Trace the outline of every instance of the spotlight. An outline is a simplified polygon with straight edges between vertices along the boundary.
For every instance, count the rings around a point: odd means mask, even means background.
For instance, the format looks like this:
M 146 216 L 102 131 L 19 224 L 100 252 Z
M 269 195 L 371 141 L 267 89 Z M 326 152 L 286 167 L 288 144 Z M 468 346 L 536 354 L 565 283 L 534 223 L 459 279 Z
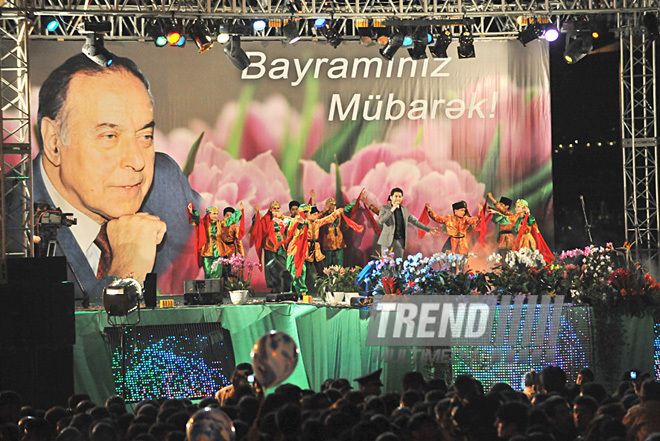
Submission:
M 398 50 L 403 44 L 404 36 L 402 32 L 398 31 L 390 36 L 389 40 L 385 46 L 379 50 L 380 55 L 387 60 L 391 61 Z
M 441 32 L 436 38 L 436 43 L 430 49 L 431 54 L 436 58 L 448 58 L 447 49 L 451 42 L 452 38 L 451 32 L 449 28 L 444 28 Z
M 199 53 L 202 53 L 208 50 L 213 46 L 213 42 L 208 28 L 203 21 L 195 21 L 190 29 L 189 34 L 199 49 Z
M 316 18 L 314 22 L 314 26 L 318 29 L 322 28 L 326 25 L 326 21 L 328 21 L 324 18 Z
M 230 34 L 229 36 L 228 28 L 224 25 L 220 24 L 217 28 L 217 39 L 216 37 L 217 42 L 223 44 L 227 43 L 230 39 Z
M 315 19 L 315 27 L 320 34 L 324 36 L 330 45 L 335 48 L 340 44 L 341 44 L 342 40 L 337 30 L 336 30 L 333 22 L 327 23 L 329 22 L 325 21 L 323 26 L 317 26 L 321 24 L 321 20 L 326 20 L 324 19 Z
M 266 24 L 265 20 L 259 19 L 257 20 L 255 20 L 252 25 L 254 31 L 258 31 L 256 32 L 262 31 L 266 28 Z
M 540 23 L 533 21 L 524 28 L 524 29 L 519 32 L 517 38 L 521 43 L 524 46 L 533 41 L 539 38 L 543 35 L 543 29 Z
M 59 23 L 56 18 L 50 18 L 47 23 L 46 28 L 49 32 L 53 32 L 59 28 Z
M 300 40 L 301 38 L 298 27 L 295 20 L 291 19 L 283 28 L 283 33 L 288 44 L 293 44 Z
M 646 29 L 648 38 L 655 40 L 659 38 L 660 34 L 657 18 L 653 13 L 648 12 L 643 15 L 643 23 Z
M 473 42 L 474 40 L 473 36 L 469 28 L 464 24 L 463 30 L 459 38 L 458 57 L 459 59 L 466 58 L 475 58 L 475 51 Z
M 240 36 L 232 36 L 228 45 L 224 49 L 224 51 L 232 63 L 241 71 L 247 68 L 250 64 L 249 58 L 245 52 L 240 46 Z
M 546 41 L 551 42 L 552 42 L 556 41 L 559 37 L 559 32 L 557 28 L 553 25 L 552 24 L 548 24 L 544 32 L 543 37 Z
M 183 27 L 177 24 L 173 23 L 167 28 L 165 33 L 168 45 L 182 47 L 185 45 L 186 39 L 184 33 Z
M 354 22 L 360 36 L 360 40 L 361 44 L 365 46 L 369 46 L 373 45 L 375 40 L 377 36 L 373 29 L 370 25 L 368 19 L 358 19 Z
M 139 283 L 134 279 L 129 278 L 114 281 L 103 289 L 103 304 L 108 316 L 125 316 L 139 308 L 139 301 L 142 294 L 142 288 Z
M 158 20 L 154 20 L 148 24 L 146 30 L 147 34 L 151 36 L 154 40 L 154 44 L 158 47 L 164 47 L 167 43 L 167 37 L 164 31 L 162 23 Z
M 410 36 L 405 36 L 402 45 L 403 47 L 407 47 L 412 45 L 413 43 L 413 38 Z
M 591 52 L 593 48 L 593 44 L 591 35 L 578 35 L 567 39 L 566 44 L 566 48 L 564 54 L 565 61 L 569 64 L 575 64 Z
M 426 51 L 429 41 L 427 29 L 423 27 L 419 27 L 416 31 L 413 36 L 413 47 L 408 49 L 409 55 L 414 60 L 425 59 L 427 58 Z
M 101 66 L 108 67 L 111 65 L 115 56 L 110 52 L 104 48 L 103 35 L 101 34 L 92 33 L 87 35 L 85 44 L 83 45 L 82 52 L 91 60 Z

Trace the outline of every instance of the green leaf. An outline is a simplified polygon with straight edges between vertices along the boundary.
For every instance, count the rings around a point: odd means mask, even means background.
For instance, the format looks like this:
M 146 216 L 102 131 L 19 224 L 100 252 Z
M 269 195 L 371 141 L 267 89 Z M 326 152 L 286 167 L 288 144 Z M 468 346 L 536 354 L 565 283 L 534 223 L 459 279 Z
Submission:
M 198 138 L 194 142 L 189 151 L 187 155 L 183 169 L 184 175 L 188 178 L 191 174 L 194 168 L 195 161 L 198 150 L 202 140 L 205 133 L 206 132 L 202 131 Z
M 305 98 L 301 112 L 301 127 L 299 133 L 295 136 L 291 136 L 289 142 L 283 146 L 281 164 L 281 169 L 289 184 L 291 195 L 295 195 L 298 197 L 303 194 L 300 183 L 301 175 L 299 172 L 300 160 L 303 156 L 306 145 L 314 118 L 314 112 L 319 99 L 320 89 L 318 80 L 310 79 L 305 82 Z
M 484 183 L 487 189 L 495 188 L 497 181 L 497 177 L 499 165 L 501 129 L 501 123 L 499 123 L 490 145 L 486 158 L 478 175 L 478 181 Z
M 244 129 L 248 106 L 251 101 L 255 91 L 255 86 L 247 86 L 242 89 L 238 102 L 238 111 L 227 142 L 226 149 L 227 153 L 232 157 L 238 160 Z
M 325 171 L 329 173 L 330 166 L 335 160 L 335 158 L 343 158 L 342 154 L 347 146 L 351 146 L 356 145 L 351 140 L 359 139 L 363 125 L 363 121 L 348 121 L 342 125 L 338 132 L 328 138 L 315 154 L 312 159 Z
M 335 195 L 336 203 L 336 207 L 340 207 L 344 206 L 343 194 L 342 189 L 342 180 L 338 161 L 336 157 L 335 156 L 336 172 L 336 197 Z

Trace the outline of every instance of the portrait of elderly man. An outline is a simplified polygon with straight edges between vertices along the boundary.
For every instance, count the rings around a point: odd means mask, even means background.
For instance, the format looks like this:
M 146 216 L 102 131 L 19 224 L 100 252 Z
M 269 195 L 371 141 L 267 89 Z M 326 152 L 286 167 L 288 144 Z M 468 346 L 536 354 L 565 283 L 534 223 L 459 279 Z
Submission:
M 155 152 L 153 137 L 155 124 L 152 98 L 147 80 L 133 61 L 117 56 L 110 67 L 99 66 L 81 53 L 70 58 L 52 72 L 42 85 L 39 96 L 38 129 L 41 151 L 33 163 L 33 197 L 74 215 L 78 224 L 59 228 L 57 255 L 64 255 L 69 263 L 69 281 L 79 290 L 72 270 L 93 303 L 100 303 L 102 291 L 114 278 L 131 276 L 143 283 L 148 272 L 165 272 L 184 248 L 193 231 L 180 207 L 192 202 L 199 205 L 202 201 L 173 159 L 164 154 Z

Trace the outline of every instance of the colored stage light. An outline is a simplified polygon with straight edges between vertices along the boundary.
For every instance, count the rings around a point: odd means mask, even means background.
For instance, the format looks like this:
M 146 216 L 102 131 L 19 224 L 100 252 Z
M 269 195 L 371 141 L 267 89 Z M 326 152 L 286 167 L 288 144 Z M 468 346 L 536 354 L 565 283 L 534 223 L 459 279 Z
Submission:
M 259 31 L 263 31 L 266 27 L 266 23 L 265 20 L 263 20 L 259 19 L 254 21 L 252 27 L 253 25 L 253 30 L 259 32 Z
M 324 18 L 316 18 L 314 22 L 314 26 L 317 28 L 322 28 L 326 25 L 326 21 L 328 21 Z
M 600 34 L 599 35 L 598 31 L 593 31 L 591 35 L 593 36 L 591 37 L 595 39 L 599 38 Z
M 556 41 L 559 37 L 559 31 L 554 26 L 550 26 L 546 28 L 546 29 L 543 36 L 547 42 L 552 42 Z
M 475 53 L 474 45 L 473 43 L 474 39 L 472 34 L 468 26 L 464 25 L 463 27 L 463 31 L 459 37 L 459 47 L 457 48 L 458 54 L 458 59 L 469 58 L 474 58 L 476 54 Z
M 81 51 L 91 60 L 101 66 L 108 67 L 112 64 L 115 56 L 104 47 L 103 36 L 102 34 L 91 33 L 86 36 L 86 41 Z
M 58 29 L 59 25 L 58 21 L 56 19 L 52 19 L 47 23 L 46 28 L 49 32 L 52 32 Z
M 450 44 L 452 40 L 451 32 L 448 28 L 444 28 L 441 33 L 437 35 L 436 39 L 436 43 L 430 49 L 431 54 L 436 58 L 448 58 L 447 49 Z
M 405 36 L 403 41 L 402 46 L 407 47 L 407 46 L 411 46 L 413 43 L 413 38 L 410 36 Z
M 203 21 L 197 21 L 190 27 L 189 33 L 198 48 L 200 53 L 205 52 L 213 46 L 213 42 L 210 33 L 209 29 Z

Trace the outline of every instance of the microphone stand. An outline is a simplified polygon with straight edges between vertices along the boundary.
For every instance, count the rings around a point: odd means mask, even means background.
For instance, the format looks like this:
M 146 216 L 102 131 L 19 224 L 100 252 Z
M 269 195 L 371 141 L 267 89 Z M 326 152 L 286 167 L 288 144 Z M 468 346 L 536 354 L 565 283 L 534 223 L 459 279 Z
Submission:
M 585 226 L 587 233 L 589 241 L 589 244 L 593 244 L 593 241 L 591 233 L 591 227 L 588 221 L 588 218 L 586 212 L 584 199 L 583 195 L 580 195 L 580 197 L 581 205 L 585 222 Z

